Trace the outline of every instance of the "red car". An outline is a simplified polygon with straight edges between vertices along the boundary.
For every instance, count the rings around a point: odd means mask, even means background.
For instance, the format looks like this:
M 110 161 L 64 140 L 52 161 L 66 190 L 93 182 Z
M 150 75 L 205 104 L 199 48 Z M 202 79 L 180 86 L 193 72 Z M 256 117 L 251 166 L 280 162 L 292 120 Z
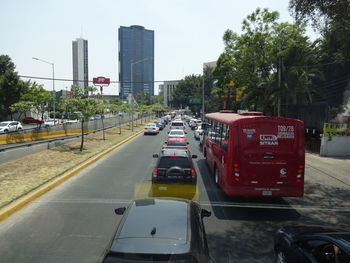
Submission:
M 25 124 L 34 123 L 41 124 L 45 122 L 42 120 L 31 117 L 26 117 L 22 119 L 22 122 Z
M 187 149 L 189 144 L 186 139 L 187 138 L 177 137 L 168 137 L 168 139 L 165 143 L 163 147 L 164 148 L 174 148 Z

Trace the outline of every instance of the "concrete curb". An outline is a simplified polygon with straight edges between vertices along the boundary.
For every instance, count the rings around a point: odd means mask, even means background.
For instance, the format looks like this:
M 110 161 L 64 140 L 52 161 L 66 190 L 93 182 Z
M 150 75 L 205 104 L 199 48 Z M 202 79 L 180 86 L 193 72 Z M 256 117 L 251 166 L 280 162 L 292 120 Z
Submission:
M 71 177 L 75 175 L 87 167 L 91 164 L 100 159 L 109 153 L 142 133 L 144 132 L 142 130 L 132 135 L 115 145 L 109 148 L 95 156 L 92 157 L 83 163 L 52 180 L 29 193 L 15 201 L 6 206 L 0 210 L 0 222 L 3 221 L 27 205 L 57 186 L 64 182 Z

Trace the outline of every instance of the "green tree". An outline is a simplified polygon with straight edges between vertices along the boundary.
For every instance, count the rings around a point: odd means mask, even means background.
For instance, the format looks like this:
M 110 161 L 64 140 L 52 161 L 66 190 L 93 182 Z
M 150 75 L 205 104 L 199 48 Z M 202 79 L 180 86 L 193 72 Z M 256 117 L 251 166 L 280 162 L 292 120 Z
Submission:
M 105 134 L 104 119 L 104 115 L 105 111 L 108 106 L 108 105 L 100 103 L 99 102 L 96 106 L 96 113 L 100 114 L 101 116 L 102 129 L 103 133 L 103 140 L 105 140 Z
M 52 92 L 49 91 L 44 89 L 43 86 L 38 84 L 34 82 L 31 86 L 28 87 L 26 92 L 21 96 L 21 101 L 31 102 L 37 113 L 41 115 L 41 119 L 44 119 L 44 113 L 49 110 L 49 106 L 50 102 L 52 105 L 54 98 Z
M 80 98 L 84 96 L 84 92 L 80 86 L 76 85 L 71 85 L 72 98 Z
M 6 55 L 0 55 L 0 119 L 7 119 L 11 115 L 12 120 L 12 112 L 10 107 L 12 105 L 20 100 L 21 96 L 26 90 L 29 85 L 29 82 L 25 82 L 21 80 L 18 75 L 15 71 L 15 66 L 10 57 Z
M 202 95 L 202 76 L 193 74 L 191 75 L 185 76 L 185 78 L 179 81 L 173 95 L 174 99 L 174 106 L 178 108 L 182 107 L 183 108 L 188 107 L 194 112 L 199 112 L 200 107 L 201 108 L 200 104 L 192 104 L 190 103 L 190 99 L 197 98 L 201 99 Z
M 257 8 L 253 13 L 249 15 L 243 21 L 242 26 L 243 34 L 240 36 L 228 29 L 224 34 L 225 52 L 220 57 L 218 61 L 218 66 L 215 75 L 218 79 L 218 88 L 224 89 L 224 85 L 227 85 L 230 81 L 234 81 L 235 85 L 233 89 L 229 90 L 229 97 L 234 98 L 235 88 L 239 87 L 246 86 L 243 104 L 250 107 L 252 106 L 254 110 L 260 109 L 263 110 L 272 102 L 274 90 L 271 79 L 271 72 L 273 71 L 272 40 L 272 32 L 276 25 L 279 16 L 278 12 L 271 12 L 267 9 L 263 9 Z
M 313 94 L 312 83 L 319 72 L 315 69 L 300 66 L 310 63 L 314 63 L 316 59 L 316 49 L 305 35 L 305 24 L 298 22 L 294 24 L 276 22 L 279 17 L 278 12 L 271 12 L 267 9 L 258 9 L 243 20 L 242 35 L 238 35 L 230 30 L 226 31 L 223 38 L 225 45 L 225 52 L 220 55 L 214 74 L 218 81 L 216 87 L 212 92 L 214 98 L 224 96 L 229 102 L 230 108 L 237 109 L 241 107 L 256 110 L 260 110 L 267 114 L 279 114 L 282 102 L 285 115 L 288 110 L 288 105 L 295 105 L 299 103 L 311 103 Z M 240 101 L 236 101 L 237 89 L 244 88 L 243 95 Z M 235 85 L 229 88 L 225 87 L 232 80 Z
M 80 151 L 84 150 L 83 149 L 84 141 L 84 124 L 88 121 L 90 117 L 94 116 L 97 112 L 98 106 L 99 108 L 98 103 L 96 100 L 89 98 L 72 98 L 65 100 L 65 108 L 70 110 L 71 112 L 75 112 L 77 113 L 81 123 L 81 142 Z
M 296 19 L 306 21 L 311 20 L 314 27 L 321 31 L 326 30 L 328 26 L 334 23 L 342 24 L 343 28 L 348 32 L 350 28 L 350 15 L 349 0 L 289 0 L 289 8 L 292 13 Z
M 317 89 L 315 96 L 315 101 L 324 101 L 328 103 L 329 108 L 336 109 L 343 111 L 346 107 L 348 103 L 348 99 L 345 93 L 348 85 L 350 61 L 350 36 L 349 32 L 350 28 L 350 6 L 348 0 L 289 0 L 289 9 L 295 18 L 307 22 L 311 20 L 315 30 L 321 33 L 321 37 L 316 42 L 318 48 L 318 63 L 314 66 L 317 66 L 323 77 L 314 82 L 315 89 Z
M 32 109 L 33 107 L 33 103 L 30 101 L 20 101 L 16 103 L 15 103 L 10 106 L 11 111 L 14 113 L 20 113 L 19 117 L 18 115 L 18 120 L 20 120 L 21 116 Z
M 90 96 L 91 96 L 96 92 L 98 92 L 98 89 L 94 86 L 88 86 L 85 88 L 85 92 L 88 93 L 85 95 Z M 90 91 L 90 95 L 89 93 Z
M 115 117 L 116 119 L 118 116 L 119 130 L 119 134 L 123 133 L 122 132 L 121 125 L 121 120 L 122 116 L 121 112 L 123 111 L 123 105 L 121 104 L 117 104 L 111 103 L 113 104 L 110 104 L 106 106 Z M 116 126 L 117 126 L 116 122 L 115 125 Z
M 277 24 L 273 34 L 272 43 L 272 51 L 275 56 L 274 68 L 276 69 L 274 73 L 274 79 L 277 86 L 275 101 L 273 102 L 278 111 L 279 104 L 282 102 L 284 109 L 284 115 L 287 114 L 289 105 L 296 106 L 300 104 L 310 104 L 313 100 L 313 96 L 316 92 L 313 87 L 313 83 L 318 79 L 322 77 L 322 74 L 317 67 L 308 67 L 304 65 L 312 65 L 318 62 L 317 55 L 317 48 L 309 40 L 305 33 L 306 24 L 298 22 L 291 24 L 286 22 Z
M 160 91 L 158 95 L 153 96 L 151 99 L 151 103 L 153 104 L 158 103 L 163 104 L 164 102 L 164 91 Z
M 150 94 L 143 91 L 141 91 L 134 95 L 135 99 L 138 104 L 150 105 L 151 99 Z
M 215 88 L 216 86 L 217 80 L 215 79 L 214 72 L 215 69 L 210 67 L 205 67 L 203 72 L 204 84 L 204 94 L 205 112 L 215 112 L 219 110 L 220 109 L 219 104 L 220 106 L 220 102 L 218 97 L 214 95 Z

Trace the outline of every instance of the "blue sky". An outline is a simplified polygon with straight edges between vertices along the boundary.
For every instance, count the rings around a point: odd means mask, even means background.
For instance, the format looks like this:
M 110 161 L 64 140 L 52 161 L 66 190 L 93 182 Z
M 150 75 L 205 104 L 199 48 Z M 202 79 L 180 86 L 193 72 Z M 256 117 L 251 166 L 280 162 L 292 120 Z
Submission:
M 222 35 L 227 28 L 241 34 L 241 21 L 258 7 L 266 8 L 280 12 L 280 21 L 293 21 L 288 10 L 288 0 L 248 0 L 244 1 L 232 0 L 132 0 L 102 0 L 98 1 L 80 0 L 61 0 L 57 1 L 45 0 L 0 0 L 0 33 L 1 37 L 0 46 L 0 54 L 6 54 L 11 57 L 20 75 L 46 77 L 52 77 L 52 70 L 50 65 L 31 59 L 35 57 L 55 63 L 55 78 L 72 79 L 72 40 L 81 37 L 88 40 L 89 50 L 89 79 L 99 76 L 109 77 L 113 81 L 118 81 L 118 40 L 117 31 L 120 26 L 140 25 L 155 31 L 155 79 L 160 81 L 180 79 L 189 74 L 201 74 L 203 62 L 215 61 L 223 50 Z M 103 90 L 107 94 L 118 94 L 118 84 L 114 84 Z M 56 90 L 64 89 L 72 84 L 68 82 L 55 81 Z M 52 82 L 48 81 L 36 80 L 47 88 L 52 90 Z M 308 34 L 314 39 L 313 31 L 309 30 Z

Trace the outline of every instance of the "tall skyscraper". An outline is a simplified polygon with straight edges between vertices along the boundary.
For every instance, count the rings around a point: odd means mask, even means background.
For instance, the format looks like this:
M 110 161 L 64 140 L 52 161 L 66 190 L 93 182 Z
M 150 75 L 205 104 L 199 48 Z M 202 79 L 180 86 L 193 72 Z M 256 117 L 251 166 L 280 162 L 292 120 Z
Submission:
M 143 91 L 153 96 L 154 94 L 154 31 L 148 30 L 141 26 L 134 25 L 134 26 L 127 27 L 121 26 L 118 31 L 119 47 L 119 70 L 120 92 L 120 96 L 125 99 L 129 93 L 135 94 Z
M 78 38 L 74 41 L 72 41 L 72 47 L 73 69 L 73 85 L 77 85 L 81 87 L 85 94 L 86 92 L 85 88 L 88 86 L 88 41 L 81 38 Z

